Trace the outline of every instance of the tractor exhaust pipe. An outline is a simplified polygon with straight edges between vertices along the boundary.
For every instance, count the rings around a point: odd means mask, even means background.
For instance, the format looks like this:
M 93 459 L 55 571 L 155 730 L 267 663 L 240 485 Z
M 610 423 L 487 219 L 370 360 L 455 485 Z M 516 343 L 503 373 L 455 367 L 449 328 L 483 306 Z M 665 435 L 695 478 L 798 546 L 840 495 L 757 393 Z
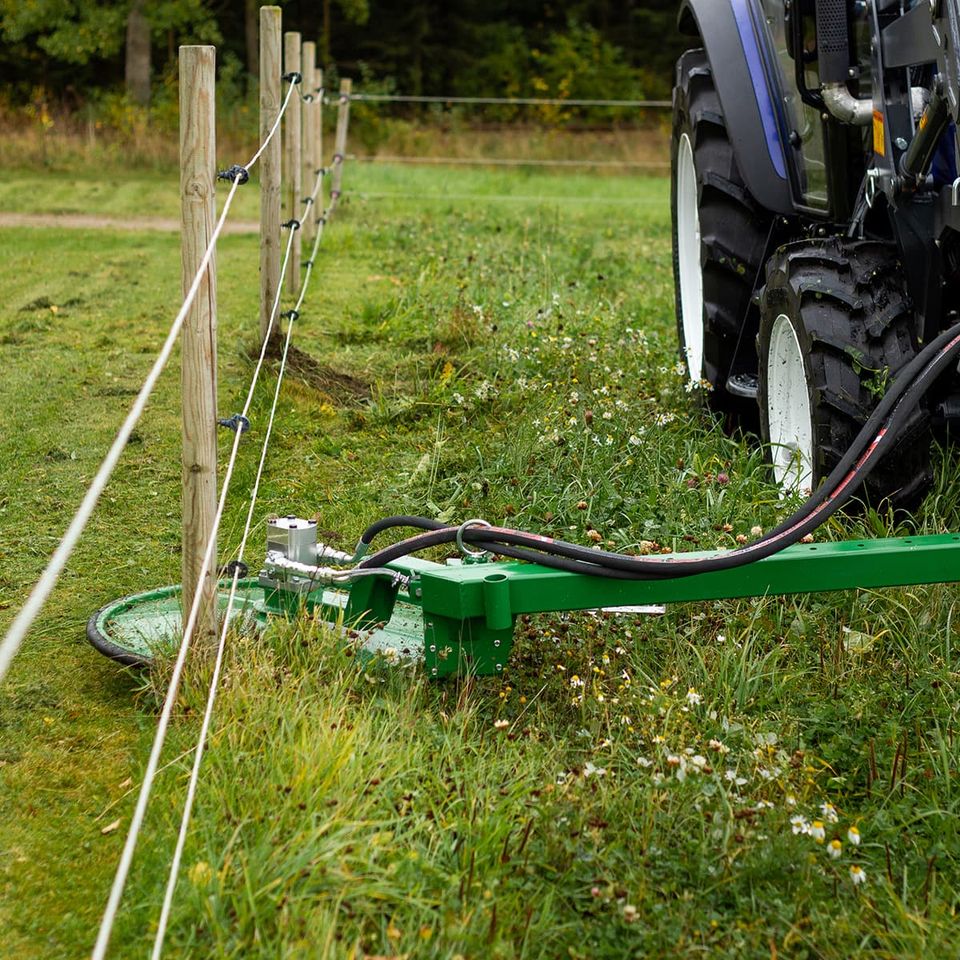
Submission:
M 872 123 L 873 117 L 873 99 L 858 99 L 851 94 L 845 83 L 826 83 L 822 85 L 821 90 L 824 104 L 832 116 L 844 123 L 860 126 L 866 126 Z
M 846 86 L 850 64 L 850 42 L 846 0 L 816 0 L 816 20 L 817 54 L 823 101 L 830 114 L 843 123 L 864 127 L 873 121 L 873 100 L 860 100 L 852 95 Z

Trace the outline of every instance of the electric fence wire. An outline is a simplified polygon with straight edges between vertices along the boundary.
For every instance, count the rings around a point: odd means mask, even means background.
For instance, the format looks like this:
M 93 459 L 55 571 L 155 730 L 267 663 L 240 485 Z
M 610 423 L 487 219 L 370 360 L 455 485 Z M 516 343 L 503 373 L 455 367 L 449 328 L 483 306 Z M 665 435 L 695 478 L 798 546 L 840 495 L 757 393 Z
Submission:
M 158 960 L 161 956 L 196 792 L 200 768 L 215 705 L 227 635 L 235 602 L 240 570 L 239 564 L 234 571 L 219 638 L 214 667 L 188 785 L 181 821 L 151 955 L 152 960 Z M 242 563 L 253 523 L 253 519 L 267 456 L 289 353 L 293 329 L 308 290 L 313 267 L 327 218 L 326 214 L 317 220 L 318 227 L 296 305 L 286 314 L 289 320 L 271 407 L 240 544 L 235 556 Z M 321 168 L 318 172 L 312 194 L 304 200 L 304 209 L 301 216 L 305 218 L 318 193 L 325 171 Z M 288 240 L 287 252 L 270 321 L 272 327 L 279 304 L 279 294 L 291 247 Z
M 413 103 L 434 104 L 548 106 L 658 109 L 671 107 L 673 102 L 666 100 L 570 99 L 563 98 L 507 97 L 422 96 L 418 95 L 380 94 L 366 94 L 361 92 L 349 94 L 349 99 L 353 101 L 373 103 Z
M 611 197 L 555 195 L 526 195 L 462 193 L 439 194 L 411 193 L 399 191 L 382 191 L 350 190 L 345 195 L 363 200 L 372 199 L 385 199 L 442 202 L 458 201 L 536 203 L 541 204 L 558 203 L 595 205 L 599 204 L 619 206 L 652 206 L 663 207 L 669 200 L 638 197 Z
M 230 189 L 197 271 L 160 351 L 113 443 L 105 456 L 68 528 L 31 593 L 0 643 L 0 682 L 2 682 L 27 634 L 51 594 L 91 516 L 123 452 L 170 357 L 183 325 L 198 293 L 239 186 L 247 178 L 238 172 L 233 175 Z M 254 166 L 277 131 L 295 85 L 292 81 L 276 120 L 266 138 L 242 170 L 246 173 Z
M 195 589 L 194 597 L 184 629 L 180 647 L 174 665 L 137 802 L 103 916 L 91 960 L 104 960 L 149 799 L 187 655 L 196 626 L 203 597 L 202 585 L 211 567 L 219 528 L 237 459 L 242 431 L 237 429 L 222 484 L 220 496 Z M 291 228 L 282 263 L 276 295 L 267 329 L 240 417 L 247 417 L 271 339 L 287 267 L 292 249 L 295 230 Z
M 437 157 L 419 156 L 409 157 L 389 155 L 361 155 L 350 158 L 359 162 L 370 163 L 385 163 L 429 165 L 499 166 L 508 167 L 573 167 L 631 169 L 668 169 L 671 165 L 667 162 L 656 161 L 549 159 L 499 158 L 481 157 Z
M 161 957 L 164 939 L 177 881 L 198 782 L 200 768 L 216 699 L 227 634 L 230 626 L 240 572 L 239 563 L 234 570 L 227 605 L 223 615 L 214 667 L 188 785 L 182 817 L 151 955 L 152 960 L 157 960 Z M 241 541 L 236 555 L 238 561 L 242 563 L 253 522 L 253 518 L 279 400 L 294 324 L 296 317 L 290 316 L 272 404 Z

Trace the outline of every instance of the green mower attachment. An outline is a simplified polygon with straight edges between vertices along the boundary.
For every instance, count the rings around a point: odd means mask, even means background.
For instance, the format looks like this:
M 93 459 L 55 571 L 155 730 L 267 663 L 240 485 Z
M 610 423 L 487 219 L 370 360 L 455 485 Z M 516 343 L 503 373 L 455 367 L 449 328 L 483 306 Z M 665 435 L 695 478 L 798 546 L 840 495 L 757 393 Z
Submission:
M 422 662 L 429 678 L 501 673 L 510 654 L 516 617 L 525 614 L 791 594 L 960 581 L 960 535 L 952 534 L 814 544 L 800 543 L 749 565 L 673 579 L 645 580 L 612 580 L 558 570 L 532 563 L 496 562 L 473 555 L 441 564 L 408 556 L 375 570 L 341 570 L 313 565 L 331 556 L 344 563 L 344 556 L 316 541 L 316 522 L 289 517 L 269 522 L 267 558 L 258 578 L 240 580 L 231 618 L 240 630 L 263 630 L 277 617 L 290 619 L 307 613 L 343 630 L 346 644 L 366 659 L 374 655 Z M 94 614 L 88 626 L 88 639 L 103 653 L 125 664 L 147 665 L 158 651 L 175 651 L 181 635 L 180 587 L 170 587 L 118 600 Z M 226 610 L 230 582 L 220 582 L 219 605 Z M 682 555 L 687 558 L 723 555 L 717 551 Z

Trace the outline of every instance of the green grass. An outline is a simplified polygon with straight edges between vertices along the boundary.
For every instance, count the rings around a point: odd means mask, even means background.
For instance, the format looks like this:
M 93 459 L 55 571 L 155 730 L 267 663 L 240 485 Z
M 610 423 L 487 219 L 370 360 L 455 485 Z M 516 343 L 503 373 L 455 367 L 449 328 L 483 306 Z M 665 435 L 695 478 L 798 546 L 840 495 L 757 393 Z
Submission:
M 232 641 L 168 937 L 168 957 L 881 957 L 954 956 L 958 896 L 956 588 L 938 587 L 678 606 L 657 618 L 580 615 L 525 620 L 504 677 L 433 685 L 406 669 L 358 673 L 328 633 L 309 622 L 280 626 L 260 641 Z M 347 402 L 295 379 L 286 382 L 258 511 L 315 515 L 349 547 L 366 523 L 386 513 L 415 512 L 455 519 L 477 516 L 587 543 L 593 531 L 622 550 L 644 541 L 682 549 L 728 545 L 785 514 L 755 446 L 723 436 L 676 372 L 666 181 L 655 179 L 354 167 L 346 175 L 354 194 L 332 225 L 295 342 L 312 356 L 371 384 L 369 402 Z M 85 617 L 111 598 L 179 579 L 178 376 L 169 371 L 55 595 L 0 692 L 0 918 L 4 957 L 79 957 L 92 945 L 152 737 L 164 670 L 144 683 L 99 657 L 82 641 Z M 180 302 L 176 236 L 20 230 L 0 232 L 0 478 L 0 626 L 9 622 L 63 531 Z M 114 956 L 146 955 L 166 877 L 209 668 L 201 662 L 188 675 L 114 938 Z M 18 174 L 0 186 L 2 207 L 119 213 L 176 216 L 176 182 L 132 177 L 67 179 Z M 230 414 L 243 399 L 257 310 L 256 238 L 227 236 L 220 250 L 220 409 Z M 225 554 L 238 540 L 271 390 L 268 379 L 259 392 L 222 536 Z M 953 461 L 941 457 L 936 488 L 910 528 L 934 532 L 959 525 Z M 824 537 L 892 532 L 889 516 L 832 522 Z M 840 858 L 790 826 L 796 816 L 825 820 L 825 840 L 842 839 Z M 867 872 L 863 886 L 851 884 L 851 864 Z

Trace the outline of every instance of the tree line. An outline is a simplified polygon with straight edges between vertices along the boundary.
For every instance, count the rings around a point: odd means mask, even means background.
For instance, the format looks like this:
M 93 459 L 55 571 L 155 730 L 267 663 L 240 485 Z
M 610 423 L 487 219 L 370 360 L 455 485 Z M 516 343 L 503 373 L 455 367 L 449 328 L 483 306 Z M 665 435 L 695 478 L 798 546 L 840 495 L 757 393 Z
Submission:
M 364 87 L 415 95 L 608 97 L 613 98 L 664 97 L 670 90 L 673 64 L 684 44 L 675 27 L 678 0 L 570 0 L 562 4 L 545 0 L 403 0 L 288 0 L 282 3 L 285 27 L 317 42 L 321 60 L 328 70 L 358 77 Z M 39 88 L 68 106 L 80 105 L 99 91 L 124 89 L 133 102 L 147 106 L 156 95 L 158 81 L 174 72 L 178 45 L 185 43 L 216 43 L 221 70 L 243 83 L 257 75 L 259 0 L 0 0 L 0 75 L 9 100 L 26 102 Z

